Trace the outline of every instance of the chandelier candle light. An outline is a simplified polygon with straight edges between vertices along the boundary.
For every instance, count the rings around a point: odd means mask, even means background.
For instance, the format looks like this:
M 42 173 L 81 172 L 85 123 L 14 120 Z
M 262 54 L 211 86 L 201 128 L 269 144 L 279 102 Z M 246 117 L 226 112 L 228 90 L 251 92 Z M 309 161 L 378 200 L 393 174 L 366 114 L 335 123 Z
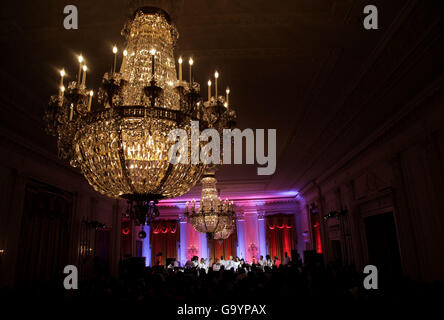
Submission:
M 214 75 L 215 79 L 215 98 L 218 99 L 218 83 L 219 73 L 217 70 Z
M 114 74 L 116 71 L 117 55 L 118 50 L 116 46 L 114 46 L 113 49 L 113 64 L 112 73 Z
M 125 57 L 128 55 L 128 51 L 125 49 L 123 52 L 123 59 L 120 69 L 120 73 L 121 73 L 124 66 L 124 62 L 126 61 Z
M 82 55 L 79 55 L 78 59 L 79 65 L 79 69 L 78 76 L 77 80 L 79 84 L 81 80 L 82 65 L 83 61 L 84 60 Z
M 61 97 L 63 93 L 62 88 L 64 87 L 64 83 L 63 82 L 65 74 L 65 70 L 63 68 L 60 72 L 61 79 L 60 80 L 60 95 Z
M 60 79 L 59 96 L 59 101 L 58 105 L 62 107 L 64 94 L 65 89 L 63 79 L 64 81 L 65 71 L 63 68 L 60 72 L 61 79 Z
M 171 164 L 167 154 L 175 142 L 168 139 L 169 132 L 179 128 L 191 133 L 191 121 L 199 121 L 201 128 L 218 127 L 222 128 L 223 124 L 233 123 L 236 116 L 234 110 L 228 111 L 222 106 L 225 102 L 223 97 L 212 102 L 202 103 L 199 84 L 193 82 L 192 69 L 194 62 L 190 57 L 190 79 L 188 83 L 182 80 L 182 58 L 179 58 L 179 82 L 177 78 L 173 49 L 178 37 L 178 33 L 168 14 L 160 8 L 143 7 L 135 10 L 134 14 L 124 27 L 122 33 L 127 38 L 120 72 L 116 72 L 118 47 L 113 47 L 113 63 L 111 71 L 103 76 L 102 85 L 97 91 L 97 103 L 92 104 L 93 90 L 86 88 L 86 65 L 82 55 L 78 56 L 79 68 L 77 80 L 71 82 L 63 89 L 64 70 L 60 71 L 61 85 L 58 94 L 51 97 L 45 116 L 47 132 L 58 137 L 59 157 L 68 160 L 72 166 L 79 168 L 91 186 L 97 191 L 110 197 L 127 199 L 131 216 L 141 225 L 148 224 L 159 215 L 156 205 L 159 199 L 176 197 L 185 193 L 198 182 L 205 169 L 205 164 Z
M 59 95 L 60 99 L 59 100 L 58 105 L 60 108 L 63 104 L 63 100 L 64 96 L 65 88 L 63 85 L 60 89 L 60 93 Z
M 87 66 L 85 65 L 84 64 L 82 69 L 83 69 L 82 85 L 85 86 L 86 84 L 86 76 Z
M 88 112 L 91 112 L 91 107 L 93 94 L 94 94 L 93 90 L 92 89 L 89 93 L 88 109 Z
M 192 83 L 192 67 L 194 62 L 192 58 L 190 58 L 189 61 L 189 83 Z
M 178 61 L 179 65 L 179 86 L 182 82 L 182 65 L 183 61 L 182 57 L 179 57 Z
M 229 107 L 229 98 L 230 90 L 228 86 L 226 89 L 226 106 L 228 110 Z
M 211 88 L 212 84 L 211 80 L 208 80 L 208 101 L 212 100 L 211 99 Z

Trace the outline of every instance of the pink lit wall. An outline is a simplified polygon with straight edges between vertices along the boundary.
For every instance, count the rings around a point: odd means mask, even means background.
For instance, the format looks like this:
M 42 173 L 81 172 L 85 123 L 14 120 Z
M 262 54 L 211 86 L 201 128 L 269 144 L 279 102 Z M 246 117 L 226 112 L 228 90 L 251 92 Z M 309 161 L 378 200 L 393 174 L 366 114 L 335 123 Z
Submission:
M 257 259 L 260 252 L 260 245 L 258 239 L 258 219 L 257 212 L 255 211 L 253 212 L 245 212 L 244 217 L 245 220 L 244 225 L 244 237 L 245 253 L 247 262 L 251 263 L 253 258 L 253 257 Z
M 195 231 L 192 225 L 188 223 L 186 223 L 185 229 L 186 233 L 185 240 L 185 250 L 186 260 L 190 260 L 193 256 L 197 256 L 201 257 L 201 241 L 202 237 L 200 232 Z

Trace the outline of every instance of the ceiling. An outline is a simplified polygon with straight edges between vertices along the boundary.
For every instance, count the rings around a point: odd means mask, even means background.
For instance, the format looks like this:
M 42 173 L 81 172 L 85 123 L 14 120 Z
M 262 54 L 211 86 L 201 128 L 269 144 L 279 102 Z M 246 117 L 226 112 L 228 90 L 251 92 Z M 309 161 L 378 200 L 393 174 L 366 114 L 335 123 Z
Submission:
M 238 114 L 237 128 L 277 129 L 277 169 L 273 176 L 257 176 L 256 165 L 228 165 L 220 168 L 217 175 L 222 196 L 237 198 L 291 196 L 339 162 L 348 153 L 358 149 L 367 138 L 393 117 L 428 84 L 443 73 L 443 1 L 408 1 L 404 0 L 372 1 L 379 11 L 379 30 L 366 31 L 362 26 L 363 10 L 368 1 L 350 0 L 285 0 L 277 2 L 254 0 L 189 0 L 174 2 L 176 21 L 180 34 L 176 55 L 193 55 L 195 62 L 196 78 L 203 86 L 216 68 L 221 72 L 221 86 L 229 85 L 231 89 L 231 103 Z M 104 72 L 109 69 L 112 61 L 111 48 L 114 43 L 124 46 L 120 31 L 125 21 L 126 3 L 118 0 L 70 1 L 79 8 L 79 30 L 65 30 L 62 24 L 64 3 L 55 0 L 2 3 L 0 37 L 3 67 L 0 71 L 3 86 L 1 127 L 28 140 L 43 149 L 55 154 L 55 139 L 45 135 L 41 118 L 50 95 L 55 92 L 59 81 L 57 69 L 63 67 L 73 75 L 76 69 L 75 55 L 81 52 L 89 62 L 88 82 L 96 88 Z M 200 187 L 195 187 L 185 198 L 198 196 Z

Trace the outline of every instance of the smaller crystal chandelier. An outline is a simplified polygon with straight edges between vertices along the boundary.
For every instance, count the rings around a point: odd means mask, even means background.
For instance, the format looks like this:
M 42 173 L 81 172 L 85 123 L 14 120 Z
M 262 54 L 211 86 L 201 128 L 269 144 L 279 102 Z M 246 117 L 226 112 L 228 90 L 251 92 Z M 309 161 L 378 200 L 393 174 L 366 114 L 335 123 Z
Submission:
M 228 222 L 223 228 L 221 231 L 214 233 L 213 238 L 216 240 L 224 240 L 226 239 L 234 232 L 236 224 L 235 214 L 233 212 L 232 219 L 228 221 Z
M 195 200 L 186 203 L 186 209 L 185 214 L 195 230 L 202 233 L 206 233 L 209 239 L 226 239 L 233 232 L 235 223 L 234 220 L 235 218 L 234 205 L 233 201 L 222 200 L 218 197 L 218 193 L 216 187 L 217 182 L 214 169 L 208 169 L 204 174 L 201 182 L 202 184 L 202 190 L 200 204 L 197 210 Z

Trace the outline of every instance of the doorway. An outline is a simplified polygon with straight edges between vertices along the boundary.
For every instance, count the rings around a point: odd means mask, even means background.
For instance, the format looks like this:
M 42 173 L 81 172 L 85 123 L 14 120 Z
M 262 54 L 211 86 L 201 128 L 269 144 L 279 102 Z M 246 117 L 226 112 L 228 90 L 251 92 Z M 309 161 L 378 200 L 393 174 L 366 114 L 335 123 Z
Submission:
M 375 265 L 378 269 L 378 274 L 383 278 L 396 276 L 400 276 L 402 273 L 401 261 L 396 229 L 393 212 L 380 214 L 366 217 L 364 221 L 368 254 L 368 264 Z

